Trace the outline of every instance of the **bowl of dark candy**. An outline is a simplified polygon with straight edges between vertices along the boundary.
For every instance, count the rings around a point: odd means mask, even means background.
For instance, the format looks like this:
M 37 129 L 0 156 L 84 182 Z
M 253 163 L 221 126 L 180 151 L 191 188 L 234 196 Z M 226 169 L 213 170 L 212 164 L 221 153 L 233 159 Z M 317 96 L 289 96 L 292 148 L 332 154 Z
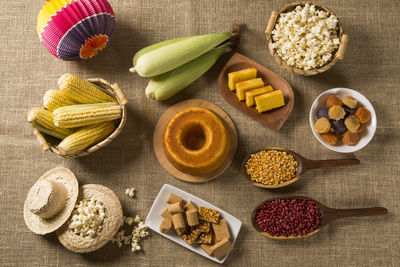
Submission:
M 310 126 L 314 135 L 320 143 L 331 150 L 342 153 L 349 153 L 357 151 L 366 146 L 372 139 L 375 133 L 377 124 L 377 120 L 375 111 L 372 105 L 368 99 L 360 93 L 354 90 L 346 88 L 334 88 L 326 91 L 319 95 L 312 104 L 309 115 Z

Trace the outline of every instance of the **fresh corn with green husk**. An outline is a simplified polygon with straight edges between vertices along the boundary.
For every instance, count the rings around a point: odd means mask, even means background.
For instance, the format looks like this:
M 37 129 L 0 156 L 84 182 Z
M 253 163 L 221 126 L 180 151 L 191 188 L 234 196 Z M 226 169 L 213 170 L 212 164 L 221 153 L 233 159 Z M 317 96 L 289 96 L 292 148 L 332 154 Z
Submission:
M 57 148 L 62 155 L 72 155 L 80 152 L 86 148 L 102 140 L 111 134 L 115 130 L 115 125 L 113 121 L 109 121 L 101 123 L 87 126 L 83 127 L 67 137 L 60 142 Z
M 137 60 L 143 55 L 149 52 L 162 47 L 176 43 L 187 39 L 192 37 L 179 37 L 181 38 L 177 38 L 168 40 L 151 45 L 144 48 L 143 48 L 136 53 L 133 58 L 133 66 L 135 66 L 137 65 Z M 129 70 L 132 72 L 135 72 L 135 68 L 133 67 Z
M 108 103 L 92 104 L 87 104 L 67 106 L 59 108 L 53 111 L 54 120 L 54 124 L 59 127 L 66 128 L 72 128 L 90 125 L 112 120 L 119 119 L 121 116 L 121 106 L 112 102 L 106 102 Z
M 84 104 L 88 104 L 108 102 L 117 102 L 116 99 L 106 93 L 95 85 L 73 74 L 68 73 L 61 76 L 58 81 L 58 85 L 61 91 L 71 98 L 80 103 Z
M 35 128 L 44 133 L 53 136 L 57 138 L 62 139 L 73 133 L 73 129 L 65 129 L 55 126 L 52 112 L 42 108 L 34 107 L 28 112 L 27 117 L 28 122 Z
M 153 77 L 170 71 L 191 61 L 209 51 L 219 45 L 233 36 L 233 33 L 216 33 L 204 35 L 174 39 L 159 43 L 142 49 L 135 55 L 133 61 L 134 67 L 130 69 L 131 72 L 135 72 L 144 77 Z
M 48 90 L 45 94 L 43 98 L 43 104 L 46 109 L 50 111 L 53 111 L 58 108 L 65 106 L 80 104 L 78 102 L 74 100 L 69 97 L 63 92 L 59 90 Z
M 192 83 L 205 73 L 209 69 L 213 66 L 218 59 L 228 48 L 228 43 L 223 45 L 215 48 L 195 59 L 169 72 L 152 78 L 149 83 L 146 89 L 146 96 L 151 99 L 156 100 L 164 100 L 174 95 Z

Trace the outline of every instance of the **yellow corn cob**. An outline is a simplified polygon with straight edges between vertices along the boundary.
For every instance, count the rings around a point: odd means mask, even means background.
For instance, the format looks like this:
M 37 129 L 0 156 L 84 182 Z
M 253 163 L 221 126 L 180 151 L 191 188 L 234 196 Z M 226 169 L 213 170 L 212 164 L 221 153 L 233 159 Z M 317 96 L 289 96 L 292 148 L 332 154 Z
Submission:
M 62 92 L 63 92 L 69 97 L 80 103 L 85 104 L 99 103 L 108 102 L 118 102 L 113 97 L 109 95 L 93 84 L 73 74 L 63 74 L 58 81 L 58 85 Z
M 34 107 L 28 112 L 27 117 L 28 122 L 34 127 L 43 132 L 49 135 L 62 139 L 66 137 L 72 133 L 74 131 L 71 129 L 66 129 L 60 128 L 54 125 L 54 121 L 53 114 L 49 111 L 42 108 Z
M 121 116 L 121 106 L 117 104 L 110 102 L 105 103 L 97 104 L 88 104 L 67 106 L 59 108 L 53 111 L 54 120 L 54 124 L 59 127 L 66 128 L 71 128 L 80 127 L 112 120 L 119 119 Z
M 115 127 L 114 122 L 110 121 L 84 127 L 75 132 L 64 139 L 60 143 L 56 148 L 64 155 L 71 155 L 75 154 L 96 143 L 104 139 L 114 131 Z
M 59 90 L 48 90 L 45 94 L 43 98 L 43 103 L 44 107 L 50 111 L 53 111 L 58 108 L 65 106 L 74 105 L 78 104 L 78 102 L 74 100 L 69 97 L 63 92 Z

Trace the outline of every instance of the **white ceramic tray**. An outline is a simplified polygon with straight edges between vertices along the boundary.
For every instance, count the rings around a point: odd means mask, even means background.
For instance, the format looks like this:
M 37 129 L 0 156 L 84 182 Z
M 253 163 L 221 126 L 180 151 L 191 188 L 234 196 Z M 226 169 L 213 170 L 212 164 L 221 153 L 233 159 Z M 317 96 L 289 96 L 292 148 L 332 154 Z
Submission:
M 202 250 L 200 246 L 195 244 L 194 245 L 190 245 L 183 241 L 174 231 L 170 231 L 168 234 L 164 234 L 159 231 L 159 226 L 163 219 L 161 213 L 166 209 L 168 205 L 166 201 L 169 195 L 170 194 L 174 194 L 180 197 L 187 202 L 191 201 L 198 207 L 202 206 L 220 211 L 220 216 L 227 221 L 228 226 L 231 236 L 230 240 L 233 245 L 241 228 L 242 222 L 226 212 L 203 200 L 195 196 L 168 184 L 164 184 L 154 202 L 151 208 L 145 221 L 145 223 L 149 228 L 163 236 L 195 252 L 201 255 L 221 264 L 223 263 L 228 255 L 227 255 L 219 260 L 216 257 L 210 256 Z

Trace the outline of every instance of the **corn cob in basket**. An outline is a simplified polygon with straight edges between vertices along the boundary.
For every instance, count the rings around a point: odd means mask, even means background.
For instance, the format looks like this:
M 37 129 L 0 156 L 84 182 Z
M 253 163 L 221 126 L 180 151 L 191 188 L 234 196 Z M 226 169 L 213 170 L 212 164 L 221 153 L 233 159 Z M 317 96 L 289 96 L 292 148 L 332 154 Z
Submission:
M 62 128 L 74 128 L 93 124 L 100 123 L 106 121 L 119 119 L 121 116 L 121 106 L 112 102 L 105 102 L 107 103 L 74 105 L 62 107 L 57 109 L 53 111 L 54 121 L 55 126 Z
M 43 104 L 46 109 L 52 112 L 53 111 L 58 108 L 65 106 L 80 104 L 76 101 L 69 97 L 63 92 L 59 90 L 48 90 L 45 94 L 43 98 Z
M 49 150 L 63 157 L 80 157 L 91 153 L 106 145 L 114 139 L 121 131 L 125 124 L 126 118 L 126 110 L 125 106 L 127 102 L 126 98 L 117 83 L 111 84 L 105 80 L 96 78 L 92 79 L 84 80 L 73 74 L 65 74 L 58 80 L 59 90 L 51 90 L 47 91 L 43 99 L 44 108 L 32 108 L 27 117 L 31 125 L 35 128 L 34 134 L 41 145 L 44 151 Z M 47 140 L 47 136 L 52 136 L 62 140 L 60 142 L 50 139 Z

